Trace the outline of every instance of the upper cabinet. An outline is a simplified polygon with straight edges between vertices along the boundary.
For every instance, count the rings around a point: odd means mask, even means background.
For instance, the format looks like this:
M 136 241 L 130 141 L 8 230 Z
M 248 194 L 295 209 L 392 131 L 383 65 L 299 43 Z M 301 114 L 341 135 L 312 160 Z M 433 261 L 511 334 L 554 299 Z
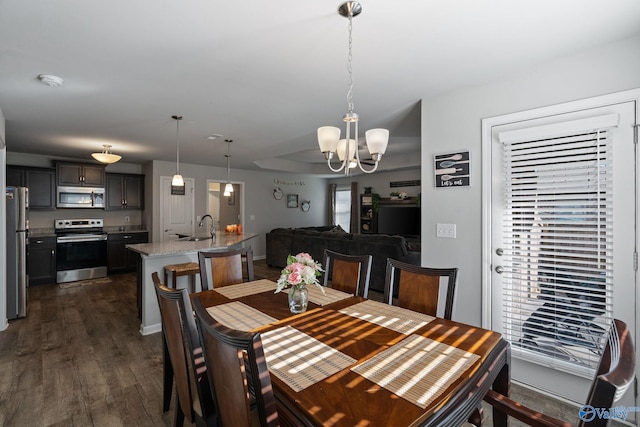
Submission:
M 29 188 L 29 209 L 34 210 L 51 210 L 55 209 L 55 182 L 56 170 L 47 168 L 26 167 L 20 166 L 7 166 L 7 180 L 6 184 L 9 186 L 23 186 Z
M 105 187 L 105 166 L 103 165 L 86 164 L 78 163 L 68 163 L 60 162 L 56 164 L 57 172 L 57 185 L 62 186 L 77 186 L 98 187 L 102 188 Z
M 144 175 L 128 174 L 116 174 L 108 173 L 106 176 L 106 210 L 136 209 L 140 210 L 144 209 Z

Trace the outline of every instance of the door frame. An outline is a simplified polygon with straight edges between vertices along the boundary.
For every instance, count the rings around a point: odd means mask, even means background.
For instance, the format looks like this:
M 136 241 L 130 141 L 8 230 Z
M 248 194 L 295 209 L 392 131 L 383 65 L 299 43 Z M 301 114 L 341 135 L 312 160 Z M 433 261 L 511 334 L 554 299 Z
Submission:
M 543 117 L 547 117 L 569 113 L 579 110 L 583 110 L 627 102 L 635 102 L 635 126 L 634 141 L 638 146 L 638 127 L 640 123 L 640 89 L 634 89 L 570 102 L 487 118 L 482 120 L 481 140 L 482 184 L 482 232 L 481 275 L 482 285 L 481 308 L 482 312 L 481 316 L 482 328 L 492 329 L 492 252 L 492 220 L 491 216 L 492 206 L 492 127 Z M 634 174 L 636 215 L 635 219 L 636 239 L 634 243 L 636 260 L 638 248 L 640 244 L 640 213 L 639 204 L 640 178 L 638 168 L 640 152 L 636 147 Z M 634 279 L 636 289 L 635 300 L 636 313 L 640 304 L 640 292 L 638 288 L 638 272 L 636 264 Z M 633 327 L 636 347 L 640 341 L 640 333 L 638 329 L 638 314 L 636 314 Z M 640 366 L 636 365 L 636 373 L 640 376 Z
M 238 220 L 240 225 L 241 223 L 244 228 L 246 226 L 245 219 L 245 185 L 244 181 L 228 181 L 219 179 L 207 179 L 206 183 L 207 193 L 206 212 L 216 218 L 217 221 L 219 221 L 219 211 L 218 216 L 214 216 L 209 210 L 210 203 L 209 202 L 210 193 L 209 191 L 209 187 L 211 183 L 216 183 L 225 184 L 229 182 L 234 185 L 239 187 L 240 191 L 240 199 L 236 198 L 236 203 L 239 203 L 240 205 L 239 213 L 240 217 Z M 221 232 L 222 230 L 220 229 L 221 225 L 218 222 L 218 227 Z

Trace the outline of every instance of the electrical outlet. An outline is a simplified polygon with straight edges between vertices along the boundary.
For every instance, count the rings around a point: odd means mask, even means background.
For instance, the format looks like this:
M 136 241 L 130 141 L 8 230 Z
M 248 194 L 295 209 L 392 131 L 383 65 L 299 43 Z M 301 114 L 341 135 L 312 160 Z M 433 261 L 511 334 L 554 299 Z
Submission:
M 251 221 L 255 220 L 255 214 L 254 216 L 253 214 L 249 216 L 249 218 Z
M 437 226 L 436 235 L 437 237 L 448 238 L 456 238 L 456 224 L 444 224 L 438 223 Z
M 130 216 L 125 216 L 124 219 L 124 221 L 128 223 L 129 221 L 130 223 Z
M 196 217 L 196 221 L 199 221 L 197 222 L 201 221 L 201 216 L 197 215 Z

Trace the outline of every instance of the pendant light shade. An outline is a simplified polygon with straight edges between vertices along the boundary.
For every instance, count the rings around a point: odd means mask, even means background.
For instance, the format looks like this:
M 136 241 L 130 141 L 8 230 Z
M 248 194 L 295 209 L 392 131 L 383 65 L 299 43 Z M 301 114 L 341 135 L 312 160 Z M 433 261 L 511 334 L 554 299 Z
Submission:
M 104 148 L 102 152 L 96 153 L 91 154 L 94 159 L 102 163 L 109 164 L 115 163 L 121 159 L 122 156 L 111 153 L 111 145 L 107 144 L 103 144 Z
M 178 115 L 171 116 L 176 122 L 176 130 L 177 128 L 176 135 L 176 173 L 173 177 L 172 182 L 172 186 L 176 187 L 180 187 L 184 186 L 184 181 L 182 176 L 179 171 L 179 123 L 183 117 Z

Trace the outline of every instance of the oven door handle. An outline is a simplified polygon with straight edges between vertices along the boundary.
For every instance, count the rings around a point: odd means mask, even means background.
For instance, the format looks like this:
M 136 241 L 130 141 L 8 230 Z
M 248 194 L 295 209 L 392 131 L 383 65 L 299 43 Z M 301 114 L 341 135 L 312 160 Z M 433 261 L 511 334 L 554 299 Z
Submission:
M 83 234 L 85 235 L 73 236 L 66 236 L 57 238 L 57 243 L 63 243 L 82 242 L 103 241 L 107 240 L 107 235 L 91 235 Z

